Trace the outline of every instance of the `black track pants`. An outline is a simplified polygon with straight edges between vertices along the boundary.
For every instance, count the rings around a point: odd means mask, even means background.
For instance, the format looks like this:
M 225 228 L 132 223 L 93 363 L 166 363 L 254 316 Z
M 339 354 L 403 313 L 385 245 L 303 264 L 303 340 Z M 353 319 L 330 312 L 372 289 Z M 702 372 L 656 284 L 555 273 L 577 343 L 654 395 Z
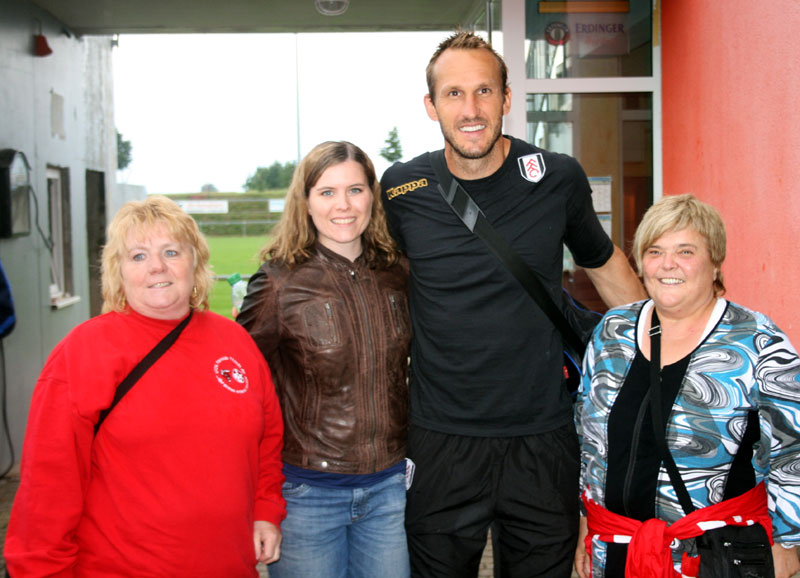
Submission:
M 495 576 L 505 578 L 569 578 L 576 545 L 579 513 L 578 483 L 579 471 L 579 448 L 573 424 L 554 431 L 530 436 L 495 438 L 451 435 L 411 426 L 409 433 L 408 454 L 416 464 L 415 478 L 407 499 L 406 522 L 413 577 L 435 577 L 468 578 L 476 576 L 489 527 L 493 537 Z

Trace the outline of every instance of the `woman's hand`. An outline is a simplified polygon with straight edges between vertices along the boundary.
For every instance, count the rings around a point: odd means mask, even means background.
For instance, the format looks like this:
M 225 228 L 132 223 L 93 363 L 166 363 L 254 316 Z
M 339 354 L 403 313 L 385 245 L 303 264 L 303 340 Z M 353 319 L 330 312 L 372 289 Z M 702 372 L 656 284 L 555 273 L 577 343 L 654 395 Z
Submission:
M 282 538 L 281 532 L 279 527 L 267 521 L 254 521 L 254 541 L 256 558 L 259 563 L 271 563 L 277 561 L 280 557 L 280 546 Z
M 575 570 L 580 578 L 590 578 L 591 574 L 591 569 L 590 560 L 587 554 L 585 546 L 585 538 L 588 533 L 588 526 L 586 517 L 582 516 L 580 519 L 579 533 L 574 562 Z
M 790 578 L 800 571 L 800 562 L 796 548 L 785 548 L 776 542 L 772 547 L 772 551 L 775 573 L 775 578 Z

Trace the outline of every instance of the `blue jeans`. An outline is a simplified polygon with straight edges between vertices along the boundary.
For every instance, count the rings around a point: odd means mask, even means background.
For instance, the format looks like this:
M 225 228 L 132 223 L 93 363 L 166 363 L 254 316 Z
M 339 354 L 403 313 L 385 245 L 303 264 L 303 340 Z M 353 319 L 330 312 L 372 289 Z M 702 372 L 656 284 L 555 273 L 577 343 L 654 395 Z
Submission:
M 324 488 L 288 482 L 283 485 L 283 495 L 287 504 L 287 516 L 281 526 L 283 537 L 280 560 L 268 566 L 269 578 L 408 578 L 410 571 L 404 523 L 406 496 L 404 474 L 396 474 L 373 486 L 365 488 Z

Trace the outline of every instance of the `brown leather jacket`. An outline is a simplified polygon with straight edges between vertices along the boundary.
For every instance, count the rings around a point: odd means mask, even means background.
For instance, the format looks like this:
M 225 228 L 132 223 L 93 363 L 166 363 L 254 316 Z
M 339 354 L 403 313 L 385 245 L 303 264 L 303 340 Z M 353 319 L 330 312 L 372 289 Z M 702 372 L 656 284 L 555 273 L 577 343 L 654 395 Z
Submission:
M 372 473 L 394 465 L 405 457 L 408 411 L 408 391 L 407 380 L 410 331 L 407 297 L 407 263 L 384 269 L 369 269 L 361 256 L 355 263 L 317 244 L 311 260 L 292 269 L 266 262 L 249 281 L 248 292 L 237 320 L 250 332 L 269 364 L 282 407 L 285 425 L 283 458 L 286 463 L 317 471 L 353 474 Z

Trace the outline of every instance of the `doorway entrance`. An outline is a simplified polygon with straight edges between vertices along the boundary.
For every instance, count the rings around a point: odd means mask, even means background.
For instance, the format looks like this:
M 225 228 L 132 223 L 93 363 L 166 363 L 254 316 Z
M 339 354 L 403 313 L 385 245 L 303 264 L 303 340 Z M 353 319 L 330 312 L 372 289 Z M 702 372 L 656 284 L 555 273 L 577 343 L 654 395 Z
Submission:
M 95 316 L 100 314 L 103 304 L 100 270 L 100 264 L 102 249 L 106 241 L 106 204 L 105 173 L 91 170 L 86 170 L 86 213 L 88 268 L 89 272 L 89 296 L 90 316 Z

